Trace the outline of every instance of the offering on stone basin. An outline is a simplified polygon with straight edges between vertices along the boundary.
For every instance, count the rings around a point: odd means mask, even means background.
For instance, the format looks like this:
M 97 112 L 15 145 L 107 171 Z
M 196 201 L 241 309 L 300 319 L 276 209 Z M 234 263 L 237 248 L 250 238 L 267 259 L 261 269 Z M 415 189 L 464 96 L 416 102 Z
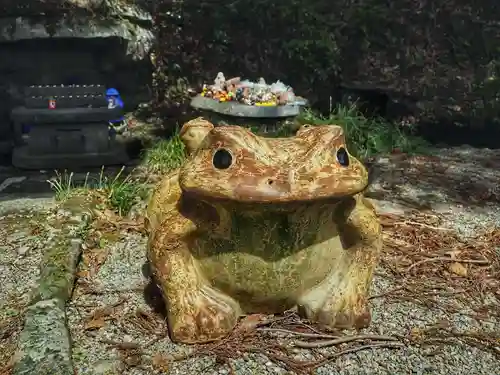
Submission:
M 219 72 L 212 85 L 204 85 L 200 96 L 214 99 L 219 102 L 235 101 L 244 104 L 258 106 L 272 106 L 297 104 L 297 99 L 292 88 L 284 84 L 279 80 L 269 86 L 262 77 L 257 83 L 246 80 L 243 80 L 239 77 L 232 78 L 227 80 L 222 72 Z

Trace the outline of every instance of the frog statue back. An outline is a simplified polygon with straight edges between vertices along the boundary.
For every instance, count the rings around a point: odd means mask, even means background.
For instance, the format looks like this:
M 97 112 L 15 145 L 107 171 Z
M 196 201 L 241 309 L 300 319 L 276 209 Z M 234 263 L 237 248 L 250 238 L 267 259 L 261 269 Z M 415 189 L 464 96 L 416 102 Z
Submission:
M 307 319 L 332 327 L 364 327 L 370 323 L 370 313 L 367 306 L 367 294 L 382 245 L 380 225 L 373 208 L 361 194 L 368 184 L 368 174 L 364 166 L 348 152 L 342 128 L 334 125 L 316 126 L 303 125 L 293 138 L 266 138 L 257 136 L 245 128 L 234 126 L 215 127 L 199 117 L 185 124 L 180 135 L 186 147 L 187 159 L 180 169 L 163 178 L 152 195 L 147 212 L 149 237 L 147 253 L 154 279 L 167 303 L 166 314 L 171 338 L 178 342 L 199 344 L 226 336 L 235 326 L 239 315 L 253 313 L 279 313 L 294 307 Z

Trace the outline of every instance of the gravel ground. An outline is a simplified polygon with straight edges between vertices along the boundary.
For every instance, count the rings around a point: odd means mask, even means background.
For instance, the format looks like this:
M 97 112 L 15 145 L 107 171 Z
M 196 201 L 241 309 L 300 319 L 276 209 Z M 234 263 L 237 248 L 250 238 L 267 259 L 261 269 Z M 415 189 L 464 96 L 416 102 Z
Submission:
M 51 235 L 52 228 L 46 225 L 47 220 L 47 209 L 52 206 L 43 202 L 26 200 L 0 202 L 0 335 L 0 368 L 6 363 L 15 348 L 19 332 L 22 327 L 23 310 L 30 299 L 30 294 L 38 279 L 40 261 L 43 255 L 43 250 Z
M 139 310 L 140 314 L 155 315 L 154 311 L 145 301 L 142 291 L 147 281 L 143 273 L 145 239 L 129 235 L 111 246 L 111 256 L 97 274 L 98 283 L 91 294 L 79 294 L 68 307 L 68 314 L 74 345 L 74 359 L 78 374 L 111 374 L 140 375 L 164 373 L 152 364 L 158 354 L 167 357 L 184 354 L 188 351 L 187 347 L 173 344 L 165 337 L 150 345 L 152 339 L 151 331 L 141 329 L 135 319 Z M 449 346 L 437 347 L 425 347 L 412 346 L 402 349 L 384 349 L 368 350 L 344 356 L 335 362 L 319 368 L 316 374 L 461 374 L 465 372 L 473 374 L 493 374 L 498 371 L 500 361 L 491 354 L 474 348 Z M 463 313 L 450 315 L 436 309 L 429 309 L 410 302 L 386 303 L 384 299 L 374 299 L 371 303 L 373 323 L 370 328 L 362 332 L 389 335 L 405 335 L 413 329 L 428 327 L 446 318 L 459 330 L 464 331 L 477 329 L 500 332 L 500 321 L 479 322 L 467 316 L 467 308 L 463 306 Z M 229 374 L 228 367 L 217 367 L 213 358 L 195 358 L 182 362 L 177 362 L 168 366 L 168 374 Z M 233 368 L 237 374 L 283 374 L 288 373 L 265 357 L 254 355 L 248 355 L 240 360 L 233 361 Z M 117 316 L 96 325 L 95 331 L 90 329 L 89 318 L 97 308 L 121 302 L 112 313 Z M 128 357 L 129 369 L 122 360 L 124 358 L 119 349 L 111 349 L 113 343 L 136 343 L 147 354 L 140 360 L 132 355 Z M 378 295 L 396 287 L 396 283 L 389 278 L 379 275 L 373 280 L 372 295 Z M 296 350 L 300 359 L 313 359 L 308 352 Z M 166 327 L 161 324 L 154 329 L 160 334 Z M 380 268 L 379 274 L 385 272 Z M 328 349 L 321 352 L 328 353 Z
M 376 199 L 381 211 L 387 211 L 400 213 L 412 210 L 429 210 L 445 215 L 445 225 L 457 231 L 465 237 L 472 237 L 480 227 L 497 226 L 500 221 L 500 187 L 499 180 L 500 160 L 500 150 L 476 149 L 464 146 L 450 149 L 437 149 L 432 152 L 432 156 L 418 156 L 409 158 L 403 155 L 390 158 L 380 158 L 373 163 L 372 171 L 376 177 L 367 192 L 367 196 Z
M 151 306 L 151 297 L 145 297 L 144 289 L 148 282 L 144 266 L 146 239 L 138 234 L 122 232 L 101 244 L 103 249 L 85 249 L 89 265 L 95 264 L 96 259 L 103 263 L 94 275 L 83 269 L 73 298 L 68 307 L 68 320 L 74 343 L 74 363 L 79 375 L 121 374 L 125 375 L 168 374 L 230 374 L 229 366 L 216 365 L 214 358 L 198 358 L 166 364 L 163 359 L 189 352 L 188 347 L 171 343 L 166 336 L 165 324 Z M 439 150 L 440 160 L 434 157 L 408 159 L 400 156 L 376 162 L 379 175 L 369 193 L 380 211 L 394 213 L 418 209 L 439 212 L 445 216 L 444 226 L 457 230 L 463 237 L 470 237 L 480 230 L 500 225 L 498 174 L 500 155 L 499 151 L 459 149 Z M 414 345 L 398 349 L 371 349 L 345 355 L 332 362 L 317 369 L 317 374 L 458 374 L 496 374 L 500 366 L 500 360 L 487 352 L 469 346 L 447 345 L 421 346 Z M 390 335 L 405 335 L 446 320 L 459 331 L 479 330 L 494 332 L 500 337 L 500 322 L 492 318 L 479 321 L 471 317 L 468 306 L 460 306 L 460 313 L 446 314 L 440 309 L 418 305 L 411 301 L 390 302 L 383 298 L 373 298 L 371 302 L 373 322 L 365 332 Z M 285 370 L 264 357 L 256 355 L 243 355 L 241 359 L 232 362 L 233 372 L 239 375 L 254 374 L 286 374 Z M 372 296 L 380 295 L 398 286 L 398 282 L 388 277 L 384 269 L 379 267 L 372 288 Z M 303 359 L 312 359 L 311 351 L 295 350 L 295 354 Z M 325 353 L 333 349 L 320 349 Z
M 165 363 L 166 359 L 189 352 L 192 348 L 171 343 L 166 336 L 166 326 L 152 306 L 150 293 L 144 293 L 148 280 L 144 266 L 146 239 L 139 234 L 120 232 L 102 238 L 99 249 L 87 248 L 84 252 L 92 262 L 104 263 L 94 274 L 80 274 L 80 279 L 67 311 L 69 324 L 74 343 L 73 359 L 78 374 L 106 375 L 193 374 L 230 374 L 230 367 L 216 363 L 214 358 L 195 358 L 181 362 Z M 402 213 L 414 210 L 438 212 L 444 216 L 443 226 L 456 230 L 464 237 L 473 237 L 479 230 L 500 225 L 500 194 L 498 180 L 500 165 L 500 152 L 492 150 L 476 150 L 465 147 L 437 150 L 432 158 L 396 156 L 378 159 L 373 165 L 378 175 L 368 193 L 381 212 Z M 38 278 L 40 262 L 45 245 L 56 229 L 57 220 L 50 225 L 46 215 L 54 203 L 51 198 L 35 199 L 3 197 L 0 203 L 0 370 L 14 348 L 22 322 L 22 310 Z M 372 349 L 345 355 L 317 370 L 317 374 L 463 374 L 496 374 L 500 365 L 500 361 L 491 354 L 472 347 L 454 346 L 421 347 L 414 345 L 398 349 Z M 410 301 L 391 303 L 385 298 L 371 299 L 373 323 L 366 332 L 393 335 L 406 335 L 413 330 L 435 324 L 447 318 L 452 326 L 461 331 L 476 330 L 495 332 L 500 338 L 500 322 L 493 319 L 475 320 L 470 315 L 468 306 L 460 306 L 460 314 L 445 314 L 442 310 L 422 306 Z M 284 374 L 288 372 L 263 356 L 242 354 L 241 358 L 232 362 L 233 371 L 238 375 L 255 374 Z M 377 296 L 398 285 L 380 266 L 373 283 L 371 295 Z M 302 359 L 314 359 L 310 351 L 293 349 L 293 353 Z M 322 349 L 318 352 L 327 352 L 333 349 Z

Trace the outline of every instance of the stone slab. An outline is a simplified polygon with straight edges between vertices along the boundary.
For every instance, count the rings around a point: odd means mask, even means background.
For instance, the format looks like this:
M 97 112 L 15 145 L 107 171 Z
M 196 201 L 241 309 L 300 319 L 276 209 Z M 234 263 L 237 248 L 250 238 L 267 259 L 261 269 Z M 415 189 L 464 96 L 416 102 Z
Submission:
M 262 106 L 255 106 L 247 105 L 235 102 L 219 102 L 215 100 L 198 95 L 191 100 L 190 106 L 196 109 L 214 112 L 228 116 L 247 118 L 282 118 L 298 116 L 303 106 L 301 105 L 285 105 L 268 107 Z
M 40 301 L 28 307 L 25 319 L 25 324 L 18 343 L 18 350 L 15 357 L 15 363 L 12 374 L 17 375 L 74 375 L 71 351 L 71 341 L 66 324 L 65 303 L 61 299 L 54 298 L 48 300 Z
M 81 252 L 81 241 L 78 239 L 72 239 L 69 237 L 58 237 L 51 248 L 46 250 L 44 257 L 40 266 L 40 279 L 37 287 L 36 287 L 32 296 L 32 302 L 53 299 L 58 299 L 63 301 L 67 301 L 71 295 L 75 277 L 76 270 Z
M 71 338 L 68 328 L 65 309 L 67 301 L 70 297 L 73 289 L 76 271 L 82 249 L 81 234 L 90 219 L 90 213 L 81 213 L 85 209 L 75 202 L 74 209 L 61 209 L 57 212 L 57 216 L 66 218 L 59 231 L 55 235 L 51 244 L 45 251 L 40 266 L 40 276 L 37 286 L 32 293 L 31 302 L 26 312 L 24 326 L 19 338 L 17 351 L 13 359 L 14 365 L 12 375 L 74 375 L 72 359 Z
M 128 163 L 130 159 L 127 154 L 125 147 L 117 142 L 106 152 L 84 153 L 55 153 L 42 155 L 36 154 L 32 154 L 26 145 L 14 148 L 12 156 L 12 164 L 16 167 L 22 169 L 59 169 L 70 168 L 93 167 L 99 167 L 105 165 L 122 165 Z

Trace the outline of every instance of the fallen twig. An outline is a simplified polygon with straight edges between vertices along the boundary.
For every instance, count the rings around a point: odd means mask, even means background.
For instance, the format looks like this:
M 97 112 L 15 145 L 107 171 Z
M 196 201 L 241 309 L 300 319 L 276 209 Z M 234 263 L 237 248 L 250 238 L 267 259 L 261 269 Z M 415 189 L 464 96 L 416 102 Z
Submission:
M 386 297 L 387 296 L 392 294 L 400 290 L 404 289 L 403 285 L 389 290 L 383 293 L 376 295 L 371 296 L 368 298 L 369 300 Z
M 298 341 L 294 342 L 294 346 L 301 348 L 319 348 L 328 347 L 345 343 L 355 341 L 366 340 L 389 341 L 393 342 L 399 340 L 397 338 L 390 336 L 365 334 L 367 335 L 361 335 L 341 337 L 331 340 L 322 341 L 316 342 L 312 342 Z
M 434 230 L 444 231 L 448 231 L 452 232 L 454 230 L 453 229 L 441 227 L 432 226 L 424 223 L 420 223 L 415 221 L 407 220 L 409 221 L 395 222 L 394 221 L 393 225 L 415 225 L 423 227 Z
M 279 328 L 259 328 L 256 330 L 263 332 L 274 332 L 297 336 L 306 338 L 327 339 L 337 339 L 339 336 L 330 335 L 326 334 L 312 333 L 308 333 Z
M 386 348 L 391 348 L 404 347 L 405 345 L 399 342 L 389 341 L 390 342 L 368 344 L 356 347 L 353 347 L 340 351 L 328 356 L 323 360 L 318 361 L 313 367 L 316 368 L 321 366 L 331 361 L 332 360 L 344 355 L 349 354 L 355 353 L 361 351 L 369 349 Z
M 432 262 L 448 262 L 465 263 L 483 265 L 488 265 L 490 261 L 486 260 L 470 259 L 458 259 L 447 257 L 432 257 L 434 258 L 430 258 L 424 259 L 413 264 L 406 269 L 406 273 L 410 271 L 414 268 L 425 263 Z
M 118 349 L 125 350 L 133 350 L 140 349 L 140 345 L 136 343 L 130 342 L 119 342 L 111 340 L 104 339 L 99 341 L 105 344 L 110 345 Z

